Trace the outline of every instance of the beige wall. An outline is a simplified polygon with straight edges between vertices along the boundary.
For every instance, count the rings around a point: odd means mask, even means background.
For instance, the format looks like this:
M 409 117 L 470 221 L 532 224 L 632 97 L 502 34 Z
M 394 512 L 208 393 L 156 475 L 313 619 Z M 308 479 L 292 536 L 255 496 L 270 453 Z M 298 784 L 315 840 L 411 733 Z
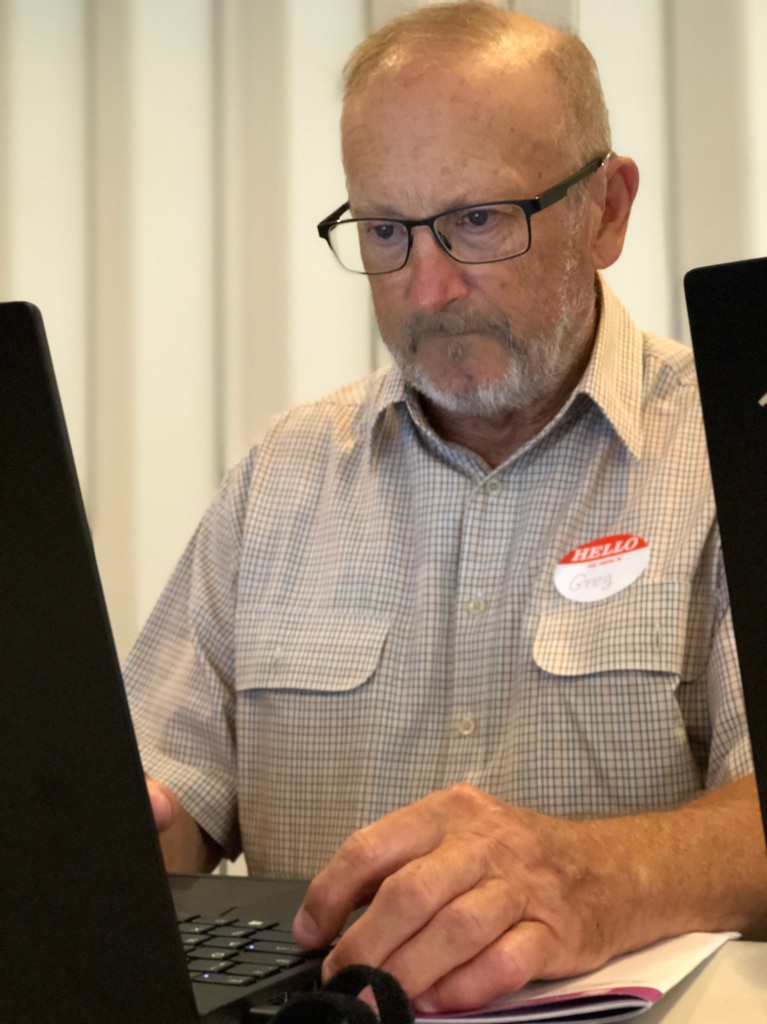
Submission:
M 225 468 L 243 453 L 273 413 L 365 372 L 377 357 L 364 281 L 339 271 L 315 235 L 314 224 L 345 197 L 337 141 L 341 62 L 370 25 L 406 6 L 398 0 L 0 0 L 0 299 L 29 299 L 41 306 L 46 320 L 121 654 L 125 653 Z M 767 252 L 767 122 L 760 100 L 767 95 L 767 13 L 761 0 L 519 0 L 516 6 L 569 21 L 582 32 L 602 68 L 618 149 L 638 157 L 644 178 L 625 255 L 610 276 L 638 320 L 662 333 L 682 332 L 681 273 L 695 263 L 752 256 Z

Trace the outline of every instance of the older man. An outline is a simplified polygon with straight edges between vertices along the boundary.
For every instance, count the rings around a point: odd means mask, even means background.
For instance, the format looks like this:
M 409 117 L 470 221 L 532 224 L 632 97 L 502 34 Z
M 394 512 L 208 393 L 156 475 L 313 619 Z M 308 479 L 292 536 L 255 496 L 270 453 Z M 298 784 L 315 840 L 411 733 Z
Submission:
M 345 267 L 368 275 L 379 326 L 395 367 L 286 415 L 223 485 L 129 661 L 126 677 L 169 867 L 198 870 L 243 850 L 253 874 L 316 876 L 294 926 L 297 939 L 312 946 L 333 938 L 354 906 L 370 904 L 328 957 L 327 971 L 362 960 L 396 973 L 421 1010 L 470 1007 L 534 978 L 574 974 L 660 937 L 686 931 L 736 928 L 756 935 L 767 923 L 767 871 L 691 356 L 679 345 L 639 332 L 598 275 L 620 255 L 639 175 L 632 160 L 613 154 L 596 70 L 581 42 L 519 15 L 477 3 L 432 6 L 391 23 L 360 46 L 347 67 L 342 136 L 349 199 L 319 229 Z

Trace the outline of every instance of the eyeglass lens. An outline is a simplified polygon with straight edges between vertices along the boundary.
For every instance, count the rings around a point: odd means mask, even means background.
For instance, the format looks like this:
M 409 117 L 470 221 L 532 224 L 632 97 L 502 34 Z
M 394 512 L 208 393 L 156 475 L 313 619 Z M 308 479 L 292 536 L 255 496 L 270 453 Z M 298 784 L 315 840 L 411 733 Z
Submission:
M 434 219 L 432 230 L 442 247 L 458 262 L 475 263 L 492 262 L 510 258 L 526 251 L 529 245 L 529 225 L 523 209 L 516 204 L 499 204 L 490 206 L 477 206 L 445 214 Z M 407 260 L 409 248 L 409 233 L 406 224 L 393 220 L 364 219 L 355 221 L 340 221 L 333 225 L 330 235 L 333 251 L 346 269 L 369 274 L 384 273 L 399 269 Z

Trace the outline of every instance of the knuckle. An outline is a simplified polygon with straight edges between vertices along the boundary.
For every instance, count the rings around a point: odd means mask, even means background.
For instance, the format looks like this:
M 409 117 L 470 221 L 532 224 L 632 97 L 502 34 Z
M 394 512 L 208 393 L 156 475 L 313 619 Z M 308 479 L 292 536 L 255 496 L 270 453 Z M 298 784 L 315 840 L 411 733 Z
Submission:
M 473 805 L 477 800 L 481 793 L 472 785 L 466 782 L 458 782 L 451 785 L 446 791 L 450 797 L 455 802 Z
M 347 838 L 339 849 L 338 856 L 343 868 L 349 871 L 354 875 L 365 874 L 377 864 L 379 854 L 378 849 L 366 827 L 353 833 Z
M 451 943 L 459 943 L 466 948 L 475 951 L 483 948 L 494 936 L 494 930 L 493 923 L 488 916 L 476 912 L 469 907 L 456 903 L 450 903 L 440 913 L 440 927 Z
M 441 797 L 448 812 L 454 815 L 474 815 L 481 805 L 483 794 L 471 784 L 463 782 L 457 782 L 441 792 Z
M 515 935 L 515 929 L 510 929 L 486 947 L 474 958 L 449 974 L 437 987 L 442 1004 L 458 1010 L 472 1008 L 487 1003 L 501 994 L 516 991 L 534 976 L 542 976 L 532 965 L 530 947 L 525 943 L 520 947 Z
M 487 961 L 488 971 L 508 986 L 510 990 L 519 988 L 529 980 L 530 968 L 518 946 L 513 940 L 513 932 L 509 929 L 488 952 Z
M 514 808 L 510 805 L 468 783 L 459 782 L 442 791 L 440 795 L 443 802 L 442 807 L 443 814 L 459 823 L 463 829 L 491 829 L 505 827 L 513 820 L 518 824 Z
M 491 963 L 484 953 L 451 972 L 434 986 L 440 1006 L 456 1011 L 468 1010 L 485 1004 L 501 992 L 513 991 L 513 986 L 499 984 L 498 965 Z
M 432 912 L 435 898 L 435 884 L 427 864 L 412 862 L 388 877 L 382 883 L 380 889 L 380 899 L 389 906 L 411 917 L 420 918 Z

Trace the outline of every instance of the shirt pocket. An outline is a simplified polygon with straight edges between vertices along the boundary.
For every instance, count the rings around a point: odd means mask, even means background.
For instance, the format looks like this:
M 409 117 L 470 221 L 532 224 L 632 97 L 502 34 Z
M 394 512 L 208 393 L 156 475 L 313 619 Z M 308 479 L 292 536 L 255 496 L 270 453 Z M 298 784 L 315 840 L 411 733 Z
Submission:
M 357 689 L 375 675 L 389 630 L 388 616 L 374 613 L 328 613 L 287 610 L 258 610 L 249 617 L 246 636 L 239 640 L 240 654 L 237 667 L 235 687 L 239 690 L 302 691 L 312 693 L 340 693 Z
M 569 605 L 540 616 L 534 627 L 533 657 L 538 669 L 537 684 L 526 696 L 529 703 L 528 756 L 541 783 L 537 802 L 550 813 L 583 816 L 634 813 L 677 806 L 701 790 L 703 772 L 691 746 L 686 710 L 696 688 L 696 677 L 705 670 L 705 645 L 688 642 L 690 597 L 688 584 L 671 582 L 645 584 L 598 604 Z
M 686 642 L 690 596 L 688 583 L 667 581 L 635 586 L 618 596 L 599 603 L 585 604 L 570 603 L 566 606 L 540 616 L 534 630 L 533 657 L 536 664 L 544 673 L 556 677 L 575 677 L 632 672 L 659 674 L 679 680 L 697 668 L 686 663 L 689 659 Z

